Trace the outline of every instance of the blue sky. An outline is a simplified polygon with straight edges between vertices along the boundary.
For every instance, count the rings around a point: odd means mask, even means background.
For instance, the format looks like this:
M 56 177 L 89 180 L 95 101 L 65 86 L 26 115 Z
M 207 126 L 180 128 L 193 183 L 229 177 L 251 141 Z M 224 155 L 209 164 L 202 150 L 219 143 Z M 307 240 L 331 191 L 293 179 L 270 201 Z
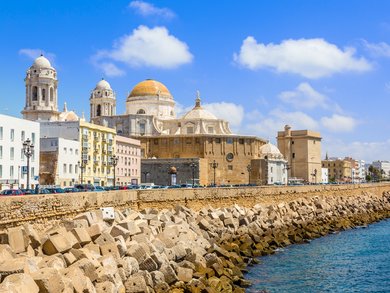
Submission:
M 59 81 L 59 104 L 67 103 L 69 108 L 89 116 L 89 93 L 103 76 L 117 93 L 117 113 L 124 113 L 126 95 L 139 82 L 150 77 L 163 82 L 173 94 L 180 113 L 193 105 L 197 89 L 201 94 L 203 104 L 216 115 L 230 121 L 234 133 L 253 134 L 275 141 L 276 132 L 288 123 L 295 129 L 307 128 L 320 131 L 323 137 L 323 156 L 327 151 L 330 156 L 351 156 L 369 161 L 377 159 L 390 160 L 390 125 L 389 121 L 390 96 L 390 1 L 274 1 L 114 1 L 0 1 L 0 85 L 0 113 L 19 116 L 24 104 L 24 79 L 26 71 L 41 51 L 50 59 L 57 70 Z

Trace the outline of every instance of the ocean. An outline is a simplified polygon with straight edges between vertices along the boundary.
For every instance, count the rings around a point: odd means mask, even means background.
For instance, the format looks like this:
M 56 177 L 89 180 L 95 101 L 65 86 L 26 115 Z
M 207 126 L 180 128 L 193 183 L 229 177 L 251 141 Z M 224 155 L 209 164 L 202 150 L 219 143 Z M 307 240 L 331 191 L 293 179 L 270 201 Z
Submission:
M 259 258 L 261 263 L 249 268 L 246 278 L 252 281 L 253 285 L 247 289 L 247 292 L 341 292 L 390 292 L 390 219 L 372 224 L 365 228 L 358 228 L 340 232 L 316 239 L 307 244 L 292 245 L 282 249 L 272 255 Z

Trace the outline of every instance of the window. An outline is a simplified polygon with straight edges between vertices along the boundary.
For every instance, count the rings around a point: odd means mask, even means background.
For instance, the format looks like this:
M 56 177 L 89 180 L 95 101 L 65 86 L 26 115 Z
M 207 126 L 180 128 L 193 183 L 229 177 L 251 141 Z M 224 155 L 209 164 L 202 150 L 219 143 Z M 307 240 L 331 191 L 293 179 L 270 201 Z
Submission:
M 213 132 L 214 134 L 214 128 L 212 127 L 208 127 L 208 133 L 212 134 Z
M 53 92 L 53 88 L 50 88 L 50 92 L 49 90 L 50 96 L 50 101 L 53 101 L 54 93 Z
M 63 148 L 64 154 L 67 154 L 67 148 L 65 147 Z
M 72 164 L 69 164 L 69 173 L 72 174 L 73 173 L 72 170 L 73 167 Z
M 192 139 L 190 138 L 186 138 L 186 144 L 192 144 Z
M 67 168 L 66 164 L 63 164 L 63 173 L 65 174 L 67 172 Z
M 34 178 L 35 170 L 34 166 L 33 168 L 32 166 L 31 171 L 30 177 L 33 178 Z
M 78 149 L 75 149 L 75 155 L 78 155 L 79 154 Z
M 70 148 L 69 151 L 72 156 L 73 154 L 73 150 L 74 149 Z
M 221 143 L 221 138 L 215 138 L 215 142 L 217 143 Z
M 158 139 L 154 139 L 154 145 L 158 145 L 159 144 Z
M 244 139 L 239 139 L 239 144 L 244 144 Z
M 46 89 L 42 89 L 42 101 L 45 101 L 46 99 Z
M 195 138 L 195 142 L 196 144 L 200 144 L 200 138 Z
M 291 141 L 291 144 L 294 144 L 294 141 Z
M 14 147 L 11 147 L 10 150 L 10 159 L 13 160 L 14 160 Z
M 0 159 L 2 159 L 3 153 L 3 148 L 4 147 L 0 146 Z
M 14 129 L 11 129 L 10 132 L 10 140 L 13 141 L 14 141 Z
M 2 178 L 2 165 L 0 165 L 0 178 Z
M 188 128 L 187 126 L 187 134 L 193 134 L 194 132 L 194 127 L 193 126 L 189 126 Z
M 25 131 L 22 131 L 21 134 L 21 141 L 24 142 L 25 140 Z
M 78 165 L 75 165 L 75 174 L 78 174 Z
M 233 165 L 228 165 L 228 170 L 233 170 Z
M 140 108 L 137 112 L 137 114 L 145 114 L 145 110 L 141 109 Z
M 13 179 L 14 177 L 14 166 L 10 166 L 10 178 Z
M 143 135 L 145 134 L 146 130 L 145 123 L 140 123 L 140 134 Z
M 295 158 L 295 153 L 292 153 L 292 158 Z
M 38 94 L 38 90 L 36 86 L 33 87 L 32 95 L 32 99 L 33 101 L 37 101 Z
M 0 127 L 0 140 L 4 139 L 3 138 L 3 127 Z
M 233 144 L 233 138 L 227 138 L 226 141 L 227 144 Z
M 32 144 L 35 144 L 35 133 L 33 133 L 31 134 L 32 138 Z
M 24 161 L 25 156 L 24 151 L 25 150 L 21 149 L 21 161 Z

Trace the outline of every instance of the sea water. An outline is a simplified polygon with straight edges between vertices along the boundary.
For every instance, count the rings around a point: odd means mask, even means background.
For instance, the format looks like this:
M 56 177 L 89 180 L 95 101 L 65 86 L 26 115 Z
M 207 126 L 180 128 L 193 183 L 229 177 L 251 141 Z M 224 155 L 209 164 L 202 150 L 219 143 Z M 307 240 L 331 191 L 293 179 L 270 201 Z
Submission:
M 260 258 L 261 263 L 250 268 L 246 278 L 252 281 L 253 285 L 246 292 L 378 292 L 390 292 L 390 218 L 363 228 L 352 229 L 316 239 L 307 244 L 293 245 L 278 251 L 274 254 Z

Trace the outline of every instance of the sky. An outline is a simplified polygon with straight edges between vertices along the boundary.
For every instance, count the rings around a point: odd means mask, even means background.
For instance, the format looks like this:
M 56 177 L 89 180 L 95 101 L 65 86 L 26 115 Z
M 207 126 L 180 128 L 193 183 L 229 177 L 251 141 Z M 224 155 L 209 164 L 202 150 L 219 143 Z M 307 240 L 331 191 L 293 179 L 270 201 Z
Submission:
M 390 1 L 335 0 L 319 1 L 308 1 L 206 0 L 134 1 L 114 0 L 22 1 L 2 0 L 0 4 L 0 113 L 19 117 L 25 101 L 24 78 L 27 70 L 41 53 L 49 59 L 57 71 L 59 83 L 58 89 L 59 105 L 67 102 L 68 108 L 89 117 L 89 95 L 101 77 L 109 81 L 117 96 L 117 114 L 124 114 L 127 95 L 137 83 L 149 78 L 157 80 L 166 85 L 176 101 L 178 116 L 192 108 L 196 97 L 196 90 L 200 91 L 203 106 L 218 117 L 229 121 L 233 132 L 240 134 L 256 135 L 276 143 L 276 134 L 288 123 L 294 129 L 310 129 L 322 133 L 322 156 L 339 157 L 350 156 L 370 162 L 374 160 L 390 160 L 390 33 Z

